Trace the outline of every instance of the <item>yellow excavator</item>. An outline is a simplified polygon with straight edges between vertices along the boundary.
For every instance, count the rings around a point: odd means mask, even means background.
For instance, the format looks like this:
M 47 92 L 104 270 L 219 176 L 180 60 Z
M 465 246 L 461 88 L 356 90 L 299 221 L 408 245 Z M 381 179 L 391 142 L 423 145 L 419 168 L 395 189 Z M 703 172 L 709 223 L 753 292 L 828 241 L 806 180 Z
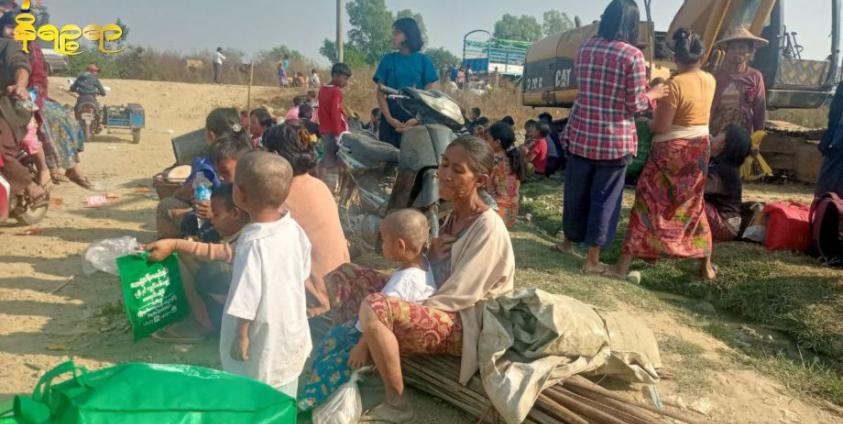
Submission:
M 795 41 L 796 33 L 787 33 L 785 23 L 784 0 L 685 0 L 667 31 L 655 31 L 651 13 L 651 0 L 644 0 L 647 21 L 640 23 L 640 38 L 637 43 L 648 59 L 649 78 L 669 78 L 674 67 L 668 50 L 662 48 L 678 28 L 688 28 L 701 35 L 708 49 L 705 69 L 715 72 L 724 60 L 724 51 L 712 47 L 730 28 L 743 25 L 754 34 L 768 40 L 769 44 L 757 51 L 752 66 L 760 71 L 765 79 L 768 109 L 814 109 L 826 104 L 840 78 L 839 71 L 840 57 L 840 0 L 831 0 L 831 50 L 826 60 L 808 60 L 801 57 L 802 47 Z M 597 34 L 599 23 L 595 22 L 540 40 L 531 46 L 526 55 L 522 84 L 522 103 L 527 106 L 570 108 L 577 96 L 577 84 L 573 69 L 578 47 L 584 41 Z M 805 128 L 791 123 L 770 121 L 760 149 L 769 166 L 778 174 L 806 182 L 815 182 L 821 159 L 815 144 L 825 130 Z M 768 166 L 765 171 L 754 176 L 770 175 Z M 818 11 L 818 16 L 827 16 L 822 11 Z
M 787 32 L 785 27 L 784 0 L 685 0 L 666 32 L 655 31 L 651 16 L 651 0 L 644 0 L 647 22 L 642 22 L 638 44 L 649 61 L 650 78 L 669 77 L 674 65 L 664 50 L 657 47 L 671 38 L 676 29 L 685 27 L 701 35 L 708 49 L 706 68 L 713 71 L 723 62 L 723 51 L 711 47 L 731 27 L 745 26 L 753 33 L 768 40 L 770 45 L 758 50 L 752 65 L 764 75 L 767 91 L 768 109 L 790 108 L 803 109 L 820 107 L 828 99 L 838 79 L 839 51 L 840 0 L 831 0 L 831 19 L 832 23 L 831 52 L 825 61 L 801 59 L 801 47 L 796 44 L 793 34 Z M 594 23 L 542 39 L 534 44 L 527 52 L 523 78 L 523 105 L 540 107 L 571 107 L 576 97 L 576 82 L 573 70 L 577 50 L 580 44 L 597 33 L 598 24 Z

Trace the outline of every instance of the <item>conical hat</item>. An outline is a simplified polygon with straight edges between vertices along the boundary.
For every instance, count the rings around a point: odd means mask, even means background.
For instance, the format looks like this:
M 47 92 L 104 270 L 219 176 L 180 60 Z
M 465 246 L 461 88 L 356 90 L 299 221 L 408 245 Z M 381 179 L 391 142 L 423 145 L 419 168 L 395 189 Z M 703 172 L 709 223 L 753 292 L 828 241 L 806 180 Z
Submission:
M 716 44 L 717 47 L 728 43 L 734 41 L 744 40 L 753 42 L 756 49 L 770 44 L 767 40 L 755 35 L 745 26 L 738 26 L 740 27 L 735 27 L 726 32 L 723 37 Z

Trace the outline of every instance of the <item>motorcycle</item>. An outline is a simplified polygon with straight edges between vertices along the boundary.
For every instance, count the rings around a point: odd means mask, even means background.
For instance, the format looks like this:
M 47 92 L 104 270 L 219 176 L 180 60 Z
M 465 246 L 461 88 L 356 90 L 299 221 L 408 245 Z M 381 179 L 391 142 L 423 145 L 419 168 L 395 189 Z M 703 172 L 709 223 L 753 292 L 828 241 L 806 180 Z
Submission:
M 0 173 L 0 224 L 7 222 L 9 219 L 13 219 L 22 225 L 34 225 L 40 222 L 46 214 L 49 207 L 48 203 L 36 208 L 35 209 L 24 192 L 13 196 L 9 182 Z M 32 157 L 22 150 L 17 158 L 20 163 L 28 168 L 33 179 L 37 179 L 38 172 L 35 162 Z
M 102 120 L 102 114 L 98 103 L 95 96 L 85 95 L 80 95 L 75 106 L 75 113 L 76 117 L 83 129 L 85 141 L 89 141 L 91 136 L 101 133 L 103 129 Z
M 400 149 L 378 140 L 370 133 L 355 129 L 340 136 L 338 157 L 340 162 L 339 189 L 339 200 L 340 216 L 344 231 L 353 248 L 360 247 L 370 251 L 380 251 L 380 222 L 390 211 L 406 208 L 418 209 L 427 216 L 432 238 L 438 237 L 440 218 L 447 207 L 440 203 L 437 171 L 446 147 L 456 138 L 455 132 L 463 126 L 464 122 L 459 105 L 446 94 L 436 90 L 428 91 L 411 88 L 399 90 L 383 87 L 382 92 L 417 119 L 419 124 L 403 131 Z

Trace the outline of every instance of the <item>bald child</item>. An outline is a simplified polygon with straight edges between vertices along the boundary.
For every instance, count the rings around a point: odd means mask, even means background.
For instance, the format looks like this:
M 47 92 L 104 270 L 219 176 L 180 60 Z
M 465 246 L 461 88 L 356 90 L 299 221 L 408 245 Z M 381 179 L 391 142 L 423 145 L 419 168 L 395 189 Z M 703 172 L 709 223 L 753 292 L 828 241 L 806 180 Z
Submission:
M 429 227 L 426 217 L 417 210 L 403 209 L 391 213 L 381 222 L 380 229 L 382 244 L 382 251 L 385 258 L 400 265 L 391 276 L 381 291 L 383 295 L 398 298 L 406 302 L 420 303 L 430 297 L 437 289 L 429 263 L 423 252 L 429 239 Z M 306 382 L 298 402 L 301 411 L 306 411 L 326 401 L 334 391 L 349 380 L 353 369 L 359 368 L 371 363 L 368 347 L 355 323 L 351 322 L 333 327 L 316 348 L 310 371 L 304 380 Z
M 311 272 L 311 246 L 302 228 L 281 208 L 288 196 L 293 173 L 290 164 L 280 156 L 258 151 L 243 155 L 238 161 L 234 182 L 234 203 L 249 215 L 250 223 L 243 228 L 235 250 L 231 284 L 224 310 L 220 338 L 220 353 L 224 371 L 257 379 L 294 398 L 297 394 L 298 380 L 312 347 L 306 312 L 305 283 Z

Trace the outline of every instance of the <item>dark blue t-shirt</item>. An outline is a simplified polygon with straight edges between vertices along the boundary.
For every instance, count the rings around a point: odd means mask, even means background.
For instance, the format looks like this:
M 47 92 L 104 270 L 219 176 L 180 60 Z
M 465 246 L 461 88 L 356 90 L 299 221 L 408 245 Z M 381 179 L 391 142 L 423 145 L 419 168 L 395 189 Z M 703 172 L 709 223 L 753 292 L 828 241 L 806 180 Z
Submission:
M 395 52 L 384 56 L 378 66 L 373 79 L 375 83 L 383 84 L 391 88 L 400 89 L 411 87 L 423 89 L 429 84 L 437 81 L 438 77 L 437 73 L 430 58 L 423 54 L 417 52 L 409 55 L 405 55 Z

